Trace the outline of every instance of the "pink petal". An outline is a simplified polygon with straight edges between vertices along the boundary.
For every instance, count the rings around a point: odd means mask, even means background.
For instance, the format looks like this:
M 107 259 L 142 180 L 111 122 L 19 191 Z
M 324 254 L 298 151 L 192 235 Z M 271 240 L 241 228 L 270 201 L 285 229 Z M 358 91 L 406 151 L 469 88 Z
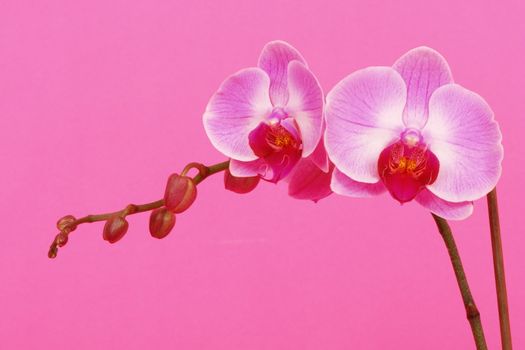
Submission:
M 291 197 L 298 199 L 307 199 L 316 202 L 330 195 L 332 192 L 330 185 L 332 173 L 331 171 L 325 172 L 315 165 L 311 158 L 305 158 L 307 159 L 302 159 L 298 162 L 289 178 L 289 187 L 288 192 Z
M 275 152 L 268 156 L 264 158 L 264 160 L 268 167 L 264 169 L 264 172 L 260 173 L 261 177 L 266 180 L 272 182 L 276 183 L 281 180 L 286 178 L 289 175 L 296 165 L 301 159 L 301 152 L 293 149 L 287 148 L 289 149 L 284 149 L 280 152 Z
M 436 181 L 427 187 L 431 192 L 445 200 L 453 202 L 473 201 L 485 195 L 495 187 L 501 173 L 501 163 L 503 156 L 503 149 L 501 143 L 501 134 L 498 124 L 494 120 L 493 112 L 485 101 L 478 95 L 456 84 L 450 84 L 438 88 L 431 97 L 429 108 L 429 120 L 423 131 L 423 138 L 440 162 L 440 168 Z
M 260 174 L 265 179 L 269 181 L 276 182 L 286 177 L 301 158 L 302 150 L 300 141 L 293 135 L 295 128 L 293 119 L 287 119 L 280 123 L 272 124 L 260 123 L 249 135 L 249 142 L 250 146 L 256 155 L 262 159 L 268 167 Z
M 446 60 L 436 51 L 427 47 L 420 47 L 409 51 L 394 63 L 393 68 L 397 70 L 403 78 L 407 86 L 407 103 L 403 115 L 403 119 L 406 126 L 419 129 L 424 126 L 428 118 L 428 105 L 430 97 L 437 88 L 445 84 L 452 83 L 452 75 Z
M 402 120 L 402 113 L 406 99 L 406 86 L 400 75 L 393 69 L 389 67 L 370 67 L 352 73 L 336 85 L 327 96 L 325 145 L 329 156 L 339 170 L 358 182 L 375 183 L 379 181 L 377 166 L 379 155 L 384 148 L 398 138 L 404 127 Z
M 386 188 L 381 181 L 372 184 L 368 183 L 358 182 L 353 180 L 342 172 L 336 168 L 335 168 L 332 175 L 331 184 L 331 188 L 334 193 L 351 197 L 356 197 L 360 198 L 376 196 L 385 192 Z
M 272 133 L 272 127 L 265 122 L 259 124 L 256 128 L 249 133 L 248 137 L 250 146 L 256 156 L 261 158 L 266 156 L 274 152 L 274 148 L 268 141 L 268 135 Z M 283 130 L 279 128 L 278 130 Z
M 318 144 L 313 153 L 309 157 L 315 165 L 325 172 L 329 172 L 329 160 L 324 144 L 324 140 L 321 139 Z
M 296 60 L 306 65 L 306 62 L 300 53 L 293 47 L 289 44 L 283 41 L 274 41 L 267 43 L 263 49 L 259 58 L 258 66 L 264 70 L 270 76 L 270 97 L 274 106 L 279 107 L 285 106 L 288 100 L 287 80 L 288 74 L 287 68 L 289 63 L 294 60 Z
M 297 61 L 292 61 L 288 66 L 288 83 L 289 99 L 286 108 L 287 113 L 294 118 L 299 127 L 303 144 L 303 157 L 307 157 L 312 153 L 319 142 L 322 133 L 323 113 L 323 93 L 320 85 L 315 77 L 304 64 Z
M 274 153 L 264 158 L 260 158 L 253 161 L 245 162 L 231 159 L 229 168 L 231 175 L 238 177 L 249 177 L 258 175 L 265 180 L 276 183 L 287 177 L 301 159 L 299 153 L 295 153 L 287 152 L 289 153 L 277 152 L 279 153 Z
M 472 214 L 473 210 L 473 203 L 469 201 L 456 203 L 448 202 L 438 197 L 433 194 L 428 190 L 424 190 L 419 193 L 415 200 L 424 207 L 429 210 L 433 213 L 445 219 L 450 220 L 462 220 L 466 218 Z
M 212 143 L 217 149 L 228 157 L 245 161 L 253 160 L 257 158 L 249 145 L 248 135 L 265 117 L 271 113 L 272 107 L 268 94 L 270 81 L 268 75 L 262 70 L 258 68 L 247 68 L 236 73 L 225 80 L 210 100 L 203 117 L 204 125 L 207 134 Z
M 244 177 L 236 177 L 232 175 L 228 169 L 224 173 L 224 183 L 225 189 L 240 194 L 245 194 L 250 192 L 254 190 L 257 186 L 260 181 L 260 176 Z
M 258 159 L 251 161 L 247 162 L 235 160 L 234 158 L 230 160 L 229 170 L 231 174 L 236 177 L 250 177 L 258 175 L 265 172 L 267 167 L 266 163 L 262 159 Z

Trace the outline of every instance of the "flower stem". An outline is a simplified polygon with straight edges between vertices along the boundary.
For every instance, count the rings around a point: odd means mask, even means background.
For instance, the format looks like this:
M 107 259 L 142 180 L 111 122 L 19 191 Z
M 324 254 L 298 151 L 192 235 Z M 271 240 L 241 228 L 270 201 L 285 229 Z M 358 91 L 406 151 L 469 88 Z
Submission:
M 454 271 L 466 311 L 467 318 L 470 324 L 477 350 L 487 350 L 486 342 L 479 312 L 474 301 L 461 260 L 451 229 L 446 220 L 434 214 L 432 214 L 447 248 Z
M 81 224 L 98 222 L 107 220 L 115 215 L 125 216 L 153 210 L 162 207 L 164 204 L 164 199 L 160 199 L 153 202 L 142 204 L 130 204 L 120 210 L 112 212 L 90 215 L 85 216 L 70 222 L 66 227 L 61 229 L 61 234 L 67 236 Z M 229 165 L 229 160 L 209 166 L 198 163 L 191 163 L 186 166 L 183 171 L 184 175 L 193 168 L 197 169 L 198 173 L 193 178 L 195 186 L 213 174 L 226 170 Z M 52 243 L 49 249 L 48 256 L 50 258 L 55 258 L 57 254 L 59 244 L 58 240 L 60 236 L 60 233 Z
M 503 253 L 502 246 L 500 224 L 498 208 L 496 187 L 487 196 L 488 207 L 492 247 L 493 261 L 496 285 L 498 306 L 502 349 L 505 350 L 511 350 L 512 346 L 511 333 L 509 315 L 507 293 L 505 277 Z

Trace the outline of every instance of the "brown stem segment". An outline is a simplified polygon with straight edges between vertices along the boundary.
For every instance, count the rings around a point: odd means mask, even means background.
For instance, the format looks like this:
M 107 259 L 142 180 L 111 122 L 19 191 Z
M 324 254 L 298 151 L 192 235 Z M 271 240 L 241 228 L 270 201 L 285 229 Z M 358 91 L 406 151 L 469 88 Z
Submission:
M 90 215 L 85 216 L 70 222 L 53 241 L 49 249 L 48 256 L 50 258 L 55 258 L 57 254 L 60 239 L 61 240 L 65 238 L 60 235 L 65 235 L 67 240 L 68 235 L 81 224 L 98 222 L 107 220 L 116 215 L 126 216 L 153 210 L 162 207 L 164 204 L 164 198 L 153 202 L 142 204 L 129 204 L 124 209 L 117 211 L 100 214 Z M 184 168 L 183 173 L 185 174 L 194 167 L 198 172 L 193 179 L 195 185 L 196 185 L 203 181 L 208 177 L 216 173 L 226 170 L 229 165 L 229 160 L 209 166 L 198 163 L 190 163 Z
M 479 312 L 474 301 L 461 260 L 451 229 L 446 220 L 434 214 L 432 214 L 447 248 L 453 268 L 465 307 L 467 318 L 470 324 L 477 350 L 487 350 L 486 342 Z
M 503 350 L 511 350 L 512 348 L 511 332 L 508 305 L 507 291 L 505 277 L 503 251 L 502 246 L 500 224 L 498 208 L 496 187 L 487 196 L 488 209 L 491 235 L 493 261 L 496 285 L 501 339 Z

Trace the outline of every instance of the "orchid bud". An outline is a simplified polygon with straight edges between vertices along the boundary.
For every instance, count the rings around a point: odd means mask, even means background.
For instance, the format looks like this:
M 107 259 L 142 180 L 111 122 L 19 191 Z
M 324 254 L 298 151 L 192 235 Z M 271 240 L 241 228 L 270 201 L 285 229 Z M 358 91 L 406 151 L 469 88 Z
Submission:
M 186 176 L 182 176 L 177 174 L 172 174 L 168 179 L 164 197 L 165 204 L 166 208 L 175 213 L 180 213 L 188 209 L 195 200 L 197 193 L 197 189 L 195 184 L 191 178 Z
M 69 229 L 69 231 L 72 231 L 76 229 L 76 225 L 72 225 L 76 220 L 76 218 L 75 217 L 71 215 L 67 215 L 58 220 L 57 224 L 57 228 L 61 231 L 64 231 L 65 229 Z
M 237 193 L 242 194 L 248 193 L 255 189 L 258 184 L 260 180 L 260 176 L 248 177 L 236 177 L 231 174 L 227 168 L 224 173 L 224 184 L 226 189 L 233 192 Z
M 56 258 L 58 250 L 58 248 L 55 242 L 53 242 L 53 243 L 50 247 L 48 252 L 48 256 L 51 260 L 52 259 Z
M 68 241 L 68 236 L 66 233 L 62 232 L 56 236 L 55 240 L 58 247 L 63 247 Z
M 103 232 L 103 239 L 110 243 L 114 243 L 120 240 L 126 233 L 128 229 L 129 225 L 125 218 L 121 216 L 116 215 L 107 220 L 104 227 Z
M 156 238 L 161 239 L 165 237 L 170 233 L 173 228 L 175 224 L 176 220 L 175 214 L 166 208 L 161 208 L 154 210 L 151 214 L 149 224 L 149 229 L 151 236 Z

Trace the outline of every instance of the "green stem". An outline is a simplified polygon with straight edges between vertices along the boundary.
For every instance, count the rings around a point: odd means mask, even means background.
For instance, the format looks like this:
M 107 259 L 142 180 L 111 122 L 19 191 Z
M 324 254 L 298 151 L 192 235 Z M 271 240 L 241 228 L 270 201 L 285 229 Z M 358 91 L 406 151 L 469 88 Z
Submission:
M 432 214 L 447 248 L 453 268 L 460 291 L 466 311 L 467 318 L 470 324 L 477 350 L 487 350 L 486 342 L 479 312 L 474 301 L 460 257 L 451 229 L 446 220 L 434 214 Z
M 496 187 L 487 196 L 488 207 L 492 247 L 493 261 L 496 285 L 501 339 L 503 350 L 512 350 L 512 344 L 507 293 L 505 277 L 503 252 L 498 208 Z
M 129 204 L 123 209 L 117 211 L 99 214 L 89 215 L 82 217 L 71 222 L 63 232 L 66 236 L 72 232 L 79 224 L 90 223 L 105 221 L 114 216 L 118 215 L 125 216 L 153 210 L 162 207 L 164 204 L 164 199 L 160 199 L 153 202 L 142 204 Z M 226 170 L 229 165 L 229 160 L 209 166 L 198 163 L 189 163 L 184 169 L 182 173 L 184 176 L 191 168 L 196 168 L 198 172 L 193 179 L 194 183 L 197 185 L 213 174 Z M 58 243 L 56 237 L 49 249 L 48 256 L 51 258 L 55 258 L 58 250 Z

